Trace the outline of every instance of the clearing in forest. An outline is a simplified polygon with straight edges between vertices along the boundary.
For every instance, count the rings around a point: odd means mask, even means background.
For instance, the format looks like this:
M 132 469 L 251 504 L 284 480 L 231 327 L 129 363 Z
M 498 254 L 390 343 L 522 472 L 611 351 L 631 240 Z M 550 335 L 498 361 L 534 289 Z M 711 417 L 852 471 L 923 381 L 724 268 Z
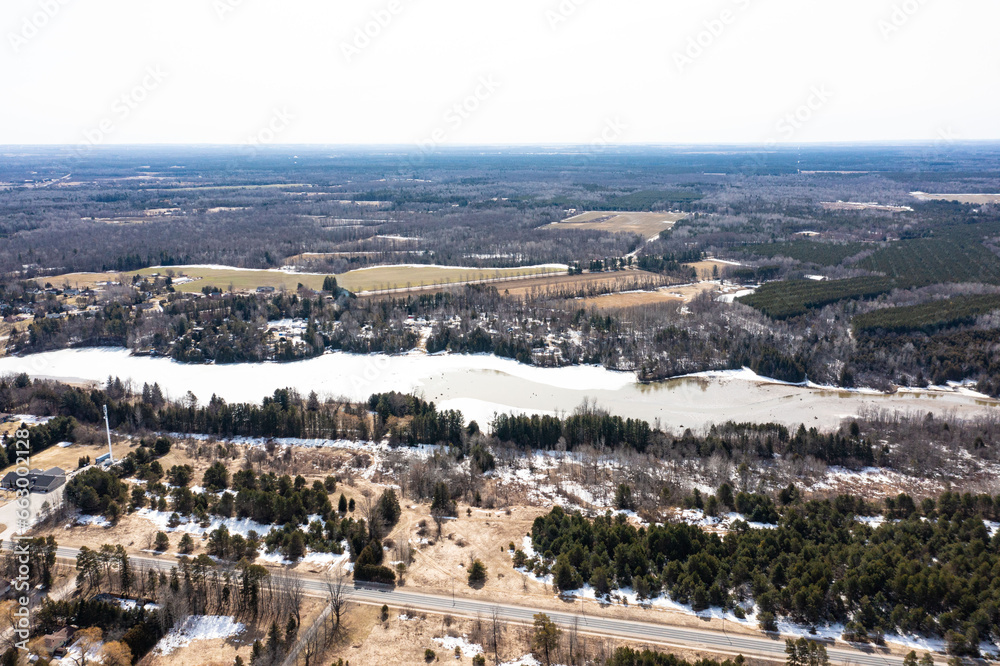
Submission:
M 546 228 L 600 230 L 618 233 L 635 233 L 647 238 L 654 238 L 661 232 L 670 228 L 678 221 L 684 218 L 687 214 L 678 212 L 632 212 L 592 211 L 578 214 L 556 223 L 551 224 Z
M 930 201 L 934 200 L 951 201 L 966 204 L 981 204 L 1000 203 L 1000 193 L 990 194 L 989 193 L 981 194 L 968 193 L 966 194 L 934 194 L 917 191 L 910 194 L 921 201 Z

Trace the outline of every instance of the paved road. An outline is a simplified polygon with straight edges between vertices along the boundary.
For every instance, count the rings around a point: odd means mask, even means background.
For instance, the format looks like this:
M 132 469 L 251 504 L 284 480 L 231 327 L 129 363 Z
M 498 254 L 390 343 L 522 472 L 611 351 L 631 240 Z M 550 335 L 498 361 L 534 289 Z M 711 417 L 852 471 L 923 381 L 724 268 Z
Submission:
M 713 652 L 769 658 L 784 662 L 784 638 L 762 638 L 702 629 L 683 628 L 654 623 L 604 617 L 598 614 L 568 610 L 564 612 L 535 608 L 509 603 L 493 603 L 466 598 L 423 593 L 406 589 L 359 585 L 351 588 L 349 600 L 359 603 L 379 605 L 386 604 L 395 608 L 407 608 L 426 612 L 488 618 L 497 606 L 504 621 L 530 623 L 537 612 L 544 612 L 555 622 L 564 627 L 577 626 L 578 631 L 589 634 L 642 641 L 686 648 L 703 647 Z M 867 666 L 900 666 L 902 658 L 872 650 L 859 650 L 838 643 L 837 647 L 827 647 L 831 661 Z M 161 558 L 132 556 L 131 561 L 137 565 L 167 570 L 176 565 L 176 561 L 167 555 Z M 326 581 L 301 575 L 304 593 L 313 596 L 325 597 L 327 593 Z M 58 547 L 57 557 L 74 561 L 79 549 Z

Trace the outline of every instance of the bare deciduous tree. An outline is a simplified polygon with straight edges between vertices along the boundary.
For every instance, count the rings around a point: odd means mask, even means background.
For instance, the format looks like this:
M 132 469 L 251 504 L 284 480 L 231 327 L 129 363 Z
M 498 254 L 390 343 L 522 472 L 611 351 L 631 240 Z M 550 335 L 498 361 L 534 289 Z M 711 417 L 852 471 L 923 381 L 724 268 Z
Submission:
M 326 580 L 328 596 L 328 600 L 335 618 L 335 627 L 339 629 L 342 618 L 346 611 L 349 591 L 349 587 L 346 576 L 341 567 L 333 575 L 327 573 Z
M 506 626 L 502 618 L 499 605 L 494 605 L 491 610 L 489 633 L 489 638 L 490 648 L 493 652 L 495 663 L 499 665 L 500 661 L 499 647 L 501 643 Z

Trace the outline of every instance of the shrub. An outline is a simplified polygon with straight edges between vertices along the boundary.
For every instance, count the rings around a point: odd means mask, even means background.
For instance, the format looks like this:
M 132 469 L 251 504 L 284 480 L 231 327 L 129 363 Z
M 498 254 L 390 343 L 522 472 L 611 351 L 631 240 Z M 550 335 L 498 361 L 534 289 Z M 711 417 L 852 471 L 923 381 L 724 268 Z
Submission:
M 775 617 L 773 613 L 764 611 L 760 613 L 758 617 L 758 621 L 762 630 L 769 632 L 777 632 L 778 630 Z
M 154 450 L 157 456 L 163 456 L 169 453 L 172 445 L 170 440 L 165 437 L 159 437 L 154 444 Z

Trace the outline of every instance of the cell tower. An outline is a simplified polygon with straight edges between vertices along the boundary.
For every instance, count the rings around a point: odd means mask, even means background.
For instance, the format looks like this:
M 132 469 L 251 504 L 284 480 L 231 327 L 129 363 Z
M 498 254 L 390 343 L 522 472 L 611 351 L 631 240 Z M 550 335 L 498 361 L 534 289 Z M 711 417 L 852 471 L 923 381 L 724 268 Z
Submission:
M 109 464 L 113 464 L 114 462 L 109 423 L 108 416 L 107 406 L 104 404 L 103 409 L 106 426 L 107 437 L 109 450 Z

